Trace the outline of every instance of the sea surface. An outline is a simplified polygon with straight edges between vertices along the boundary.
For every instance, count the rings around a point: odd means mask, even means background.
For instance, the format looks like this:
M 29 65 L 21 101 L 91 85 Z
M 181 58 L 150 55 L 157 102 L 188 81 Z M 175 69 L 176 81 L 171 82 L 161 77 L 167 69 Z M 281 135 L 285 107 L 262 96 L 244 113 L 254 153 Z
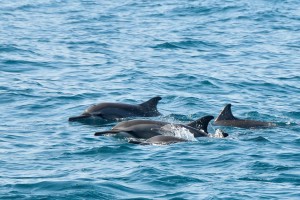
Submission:
M 107 1 L 85 0 L 2 0 L 0 10 L 0 199 L 169 199 L 300 199 L 300 0 L 207 0 L 199 1 L 159 0 L 113 0 Z M 155 96 L 163 97 L 157 107 L 163 116 L 150 118 L 175 123 L 187 123 L 207 115 L 217 116 L 226 104 L 231 103 L 235 117 L 275 122 L 278 126 L 274 128 L 260 129 L 248 129 L 208 126 L 212 134 L 218 127 L 230 134 L 228 138 L 198 138 L 197 140 L 169 145 L 153 145 L 145 146 L 130 144 L 124 139 L 105 136 L 95 137 L 93 132 L 108 130 L 117 123 L 88 123 L 68 122 L 68 117 L 80 114 L 92 104 L 103 102 L 118 102 L 138 104 Z

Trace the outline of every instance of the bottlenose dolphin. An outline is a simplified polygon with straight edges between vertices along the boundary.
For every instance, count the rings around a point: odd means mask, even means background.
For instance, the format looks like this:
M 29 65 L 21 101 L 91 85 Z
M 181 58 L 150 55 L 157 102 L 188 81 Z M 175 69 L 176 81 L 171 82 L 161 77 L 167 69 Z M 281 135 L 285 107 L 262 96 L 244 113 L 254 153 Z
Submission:
M 188 140 L 183 138 L 175 137 L 177 136 L 161 135 L 156 135 L 158 136 L 154 136 L 144 141 L 139 140 L 135 139 L 132 139 L 127 142 L 134 144 L 147 145 L 166 145 L 181 142 L 187 142 Z M 224 138 L 228 136 L 228 134 L 219 129 L 217 129 L 214 135 L 211 135 L 211 137 L 220 138 Z
M 117 125 L 110 130 L 106 131 L 98 132 L 95 133 L 95 136 L 98 136 L 108 134 L 116 134 L 122 136 L 134 138 L 144 139 L 148 139 L 159 135 L 163 135 L 167 133 L 171 133 L 176 128 L 185 128 L 196 137 L 208 137 L 209 135 L 207 131 L 208 123 L 215 117 L 211 116 L 206 116 L 187 124 L 172 124 L 167 122 L 148 120 L 131 120 L 118 123 Z
M 181 142 L 185 142 L 189 141 L 185 139 L 172 136 L 161 135 L 157 135 L 157 136 L 152 137 L 148 139 L 145 141 L 133 140 L 129 140 L 129 143 L 135 144 L 146 145 L 166 145 Z
M 143 103 L 136 105 L 127 104 L 123 103 L 102 103 L 94 105 L 91 106 L 84 111 L 81 115 L 69 118 L 69 121 L 75 121 L 92 117 L 96 117 L 107 120 L 115 120 L 120 118 L 133 117 L 153 117 L 161 115 L 157 110 L 157 106 L 158 102 L 163 98 L 160 97 L 155 97 Z
M 221 112 L 214 122 L 214 125 L 223 126 L 227 126 L 245 128 L 259 128 L 276 126 L 276 124 L 269 122 L 259 121 L 243 119 L 239 119 L 233 116 L 231 109 L 231 104 L 227 104 Z

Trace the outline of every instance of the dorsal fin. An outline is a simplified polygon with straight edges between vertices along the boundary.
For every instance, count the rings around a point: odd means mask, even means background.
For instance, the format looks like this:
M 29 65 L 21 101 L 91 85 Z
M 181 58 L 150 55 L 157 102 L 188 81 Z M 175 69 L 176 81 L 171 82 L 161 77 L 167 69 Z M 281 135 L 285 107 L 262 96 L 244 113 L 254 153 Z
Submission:
M 208 133 L 207 128 L 209 123 L 214 117 L 210 115 L 206 116 L 205 116 L 188 124 L 187 125 L 191 127 L 195 128 L 199 130 L 203 130 L 206 133 Z
M 146 110 L 152 111 L 156 111 L 157 113 L 157 105 L 158 103 L 162 98 L 158 96 L 156 97 L 154 97 L 147 101 L 143 103 L 139 104 L 142 107 Z
M 227 104 L 216 119 L 215 121 L 226 120 L 236 120 L 238 119 L 234 117 L 231 110 L 231 104 Z

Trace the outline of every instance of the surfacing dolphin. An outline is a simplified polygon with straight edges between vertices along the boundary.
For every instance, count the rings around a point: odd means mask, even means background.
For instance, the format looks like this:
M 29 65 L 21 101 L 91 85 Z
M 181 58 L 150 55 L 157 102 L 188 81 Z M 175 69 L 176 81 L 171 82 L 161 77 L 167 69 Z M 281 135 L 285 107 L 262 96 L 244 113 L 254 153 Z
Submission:
M 69 118 L 69 121 L 76 121 L 93 117 L 99 118 L 107 120 L 114 120 L 122 118 L 133 117 L 153 117 L 161 115 L 162 114 L 158 112 L 157 107 L 158 102 L 163 98 L 160 97 L 155 97 L 143 103 L 136 105 L 121 103 L 102 103 L 90 106 L 89 108 L 84 111 L 81 115 Z
M 189 140 L 183 138 L 175 137 L 177 136 L 161 135 L 156 135 L 158 136 L 154 136 L 144 141 L 139 140 L 135 139 L 130 139 L 128 142 L 132 144 L 147 145 L 167 145 L 176 143 L 181 142 L 188 142 Z M 219 129 L 217 129 L 214 135 L 211 135 L 211 137 L 220 138 L 224 138 L 228 136 L 228 134 Z
M 159 135 L 152 137 L 146 140 L 147 141 L 133 140 L 129 140 L 129 143 L 135 144 L 146 145 L 166 145 L 181 142 L 187 142 L 188 140 L 181 138 L 176 137 L 174 136 Z
M 95 133 L 95 136 L 110 134 L 118 134 L 116 135 L 132 138 L 145 139 L 149 139 L 155 136 L 165 135 L 167 133 L 172 133 L 174 130 L 174 128 L 184 128 L 188 130 L 192 134 L 196 137 L 210 137 L 207 131 L 208 123 L 215 117 L 211 116 L 206 116 L 187 124 L 174 124 L 166 122 L 149 120 L 131 120 L 118 123 L 117 125 L 110 130 L 106 131 L 98 132 Z M 229 134 L 225 133 L 223 134 L 228 134 L 225 137 Z
M 245 128 L 258 128 L 271 127 L 276 126 L 276 124 L 269 122 L 259 121 L 243 119 L 239 119 L 233 116 L 231 109 L 231 104 L 227 104 L 221 112 L 214 122 L 214 125 L 223 126 L 227 126 Z

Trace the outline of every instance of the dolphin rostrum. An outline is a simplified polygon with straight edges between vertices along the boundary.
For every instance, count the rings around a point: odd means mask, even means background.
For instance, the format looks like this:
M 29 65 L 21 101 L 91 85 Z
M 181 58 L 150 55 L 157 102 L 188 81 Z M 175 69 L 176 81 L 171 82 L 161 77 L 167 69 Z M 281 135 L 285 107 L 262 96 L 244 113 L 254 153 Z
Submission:
M 243 119 L 239 119 L 233 116 L 231 109 L 231 104 L 227 104 L 221 112 L 214 122 L 214 125 L 223 126 L 227 126 L 245 128 L 260 128 L 276 126 L 276 124 L 269 122 L 259 121 Z
M 81 115 L 69 118 L 69 121 L 75 121 L 92 117 L 95 117 L 107 120 L 115 120 L 120 118 L 135 117 L 153 117 L 161 115 L 157 110 L 157 106 L 158 102 L 163 98 L 160 97 L 155 97 L 143 103 L 136 105 L 127 104 L 123 103 L 101 103 L 94 105 L 91 106 L 84 111 Z

